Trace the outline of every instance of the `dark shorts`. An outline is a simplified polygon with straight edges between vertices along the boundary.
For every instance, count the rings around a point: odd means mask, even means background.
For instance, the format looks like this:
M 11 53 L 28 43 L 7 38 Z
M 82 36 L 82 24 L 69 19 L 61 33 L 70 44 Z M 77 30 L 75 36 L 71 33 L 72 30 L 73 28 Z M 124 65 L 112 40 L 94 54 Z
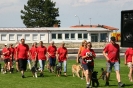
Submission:
M 21 59 L 21 57 L 18 61 L 20 71 L 23 71 L 21 70 L 25 71 L 27 68 L 27 59 Z
M 93 72 L 94 66 L 86 64 L 82 64 L 83 69 L 86 70 L 90 70 L 88 71 Z
M 78 57 L 78 63 L 81 63 L 82 66 L 82 57 L 80 57 L 82 56 Z
M 50 66 L 55 66 L 56 62 L 56 58 L 51 58 L 50 56 L 49 61 Z
M 6 58 L 8 59 L 4 59 L 4 63 L 6 63 L 10 62 L 10 58 Z

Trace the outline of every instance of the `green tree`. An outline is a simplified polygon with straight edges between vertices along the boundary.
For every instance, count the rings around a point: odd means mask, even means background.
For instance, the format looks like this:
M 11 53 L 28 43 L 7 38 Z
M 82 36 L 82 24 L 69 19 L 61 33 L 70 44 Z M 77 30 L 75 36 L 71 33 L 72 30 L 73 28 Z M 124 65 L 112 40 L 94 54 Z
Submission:
M 60 26 L 60 20 L 58 20 L 55 18 L 59 16 L 59 12 L 58 9 L 60 8 L 55 8 L 55 5 L 56 3 L 50 0 L 28 0 L 27 3 L 27 5 L 24 5 L 24 10 L 21 10 L 22 16 L 21 14 L 21 19 L 22 19 L 24 24 L 25 24 L 26 27 L 53 27 L 54 24 L 58 24 L 56 25 Z

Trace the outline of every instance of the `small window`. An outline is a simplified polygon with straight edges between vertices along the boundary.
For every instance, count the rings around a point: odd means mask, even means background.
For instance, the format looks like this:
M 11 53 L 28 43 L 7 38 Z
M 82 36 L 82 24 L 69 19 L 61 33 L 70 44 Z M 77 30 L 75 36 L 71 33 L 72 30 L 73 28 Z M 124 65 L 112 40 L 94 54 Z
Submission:
M 17 40 L 20 41 L 22 37 L 22 35 L 20 34 L 17 35 Z
M 15 39 L 15 38 L 14 34 L 9 34 L 9 41 L 14 41 Z
M 2 34 L 1 37 L 1 41 L 7 41 L 7 39 L 6 34 Z
M 37 41 L 38 39 L 38 38 L 37 34 L 33 34 L 33 41 Z
M 52 39 L 56 39 L 56 34 L 52 34 Z
M 28 41 L 30 41 L 30 34 L 26 34 L 25 36 L 25 40 Z
M 40 34 L 40 40 L 45 40 L 45 34 Z
M 88 37 L 87 33 L 84 33 L 83 36 L 84 39 L 88 39 Z
M 67 40 L 71 39 L 69 37 L 69 33 L 66 33 L 65 35 L 65 39 Z
M 82 39 L 82 34 L 80 33 L 78 33 L 78 39 Z
M 75 38 L 75 33 L 71 33 L 71 39 L 74 40 Z
M 58 39 L 62 39 L 62 34 L 58 34 Z

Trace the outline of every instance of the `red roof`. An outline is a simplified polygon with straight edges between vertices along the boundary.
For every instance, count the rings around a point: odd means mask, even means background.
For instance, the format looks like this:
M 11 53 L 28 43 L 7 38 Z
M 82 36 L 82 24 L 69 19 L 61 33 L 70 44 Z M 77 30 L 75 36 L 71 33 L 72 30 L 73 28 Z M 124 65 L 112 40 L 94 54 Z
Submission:
M 98 28 L 99 27 L 104 28 L 110 30 L 120 30 L 117 28 L 105 25 L 101 25 L 97 24 L 99 25 L 79 25 L 71 26 L 71 28 Z

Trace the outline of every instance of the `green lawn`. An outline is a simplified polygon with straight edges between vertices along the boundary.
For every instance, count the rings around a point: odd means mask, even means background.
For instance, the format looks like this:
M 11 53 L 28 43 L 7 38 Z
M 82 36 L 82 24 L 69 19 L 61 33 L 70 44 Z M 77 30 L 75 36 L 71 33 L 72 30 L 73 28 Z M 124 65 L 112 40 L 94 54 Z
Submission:
M 85 80 L 81 80 L 80 78 L 76 77 L 72 77 L 71 68 L 72 64 L 76 64 L 75 63 L 76 60 L 68 60 L 68 71 L 67 75 L 69 76 L 65 77 L 63 76 L 59 77 L 56 77 L 54 73 L 50 73 L 46 70 L 45 69 L 44 77 L 33 78 L 31 72 L 29 71 L 25 72 L 25 74 L 26 78 L 22 79 L 21 76 L 20 72 L 15 72 L 12 74 L 9 73 L 5 74 L 0 74 L 0 88 L 84 88 L 86 87 L 86 83 Z M 122 63 L 124 62 L 122 58 L 121 63 L 121 76 L 122 82 L 126 84 L 127 85 L 123 88 L 133 88 L 133 82 L 130 82 L 127 76 L 128 72 L 128 68 Z M 115 88 L 119 87 L 116 85 L 119 83 L 117 83 L 114 70 L 113 70 L 111 74 L 110 82 L 110 86 L 108 87 L 105 87 L 104 85 L 105 83 L 106 82 L 101 79 L 99 80 L 100 84 L 100 87 L 98 88 L 109 88 L 109 87 L 111 88 Z M 95 68 L 94 70 L 99 72 L 98 75 L 98 77 L 101 73 L 100 68 L 101 70 L 101 67 L 105 68 L 106 64 L 105 63 L 105 59 L 100 58 L 96 58 L 98 59 L 95 59 Z

